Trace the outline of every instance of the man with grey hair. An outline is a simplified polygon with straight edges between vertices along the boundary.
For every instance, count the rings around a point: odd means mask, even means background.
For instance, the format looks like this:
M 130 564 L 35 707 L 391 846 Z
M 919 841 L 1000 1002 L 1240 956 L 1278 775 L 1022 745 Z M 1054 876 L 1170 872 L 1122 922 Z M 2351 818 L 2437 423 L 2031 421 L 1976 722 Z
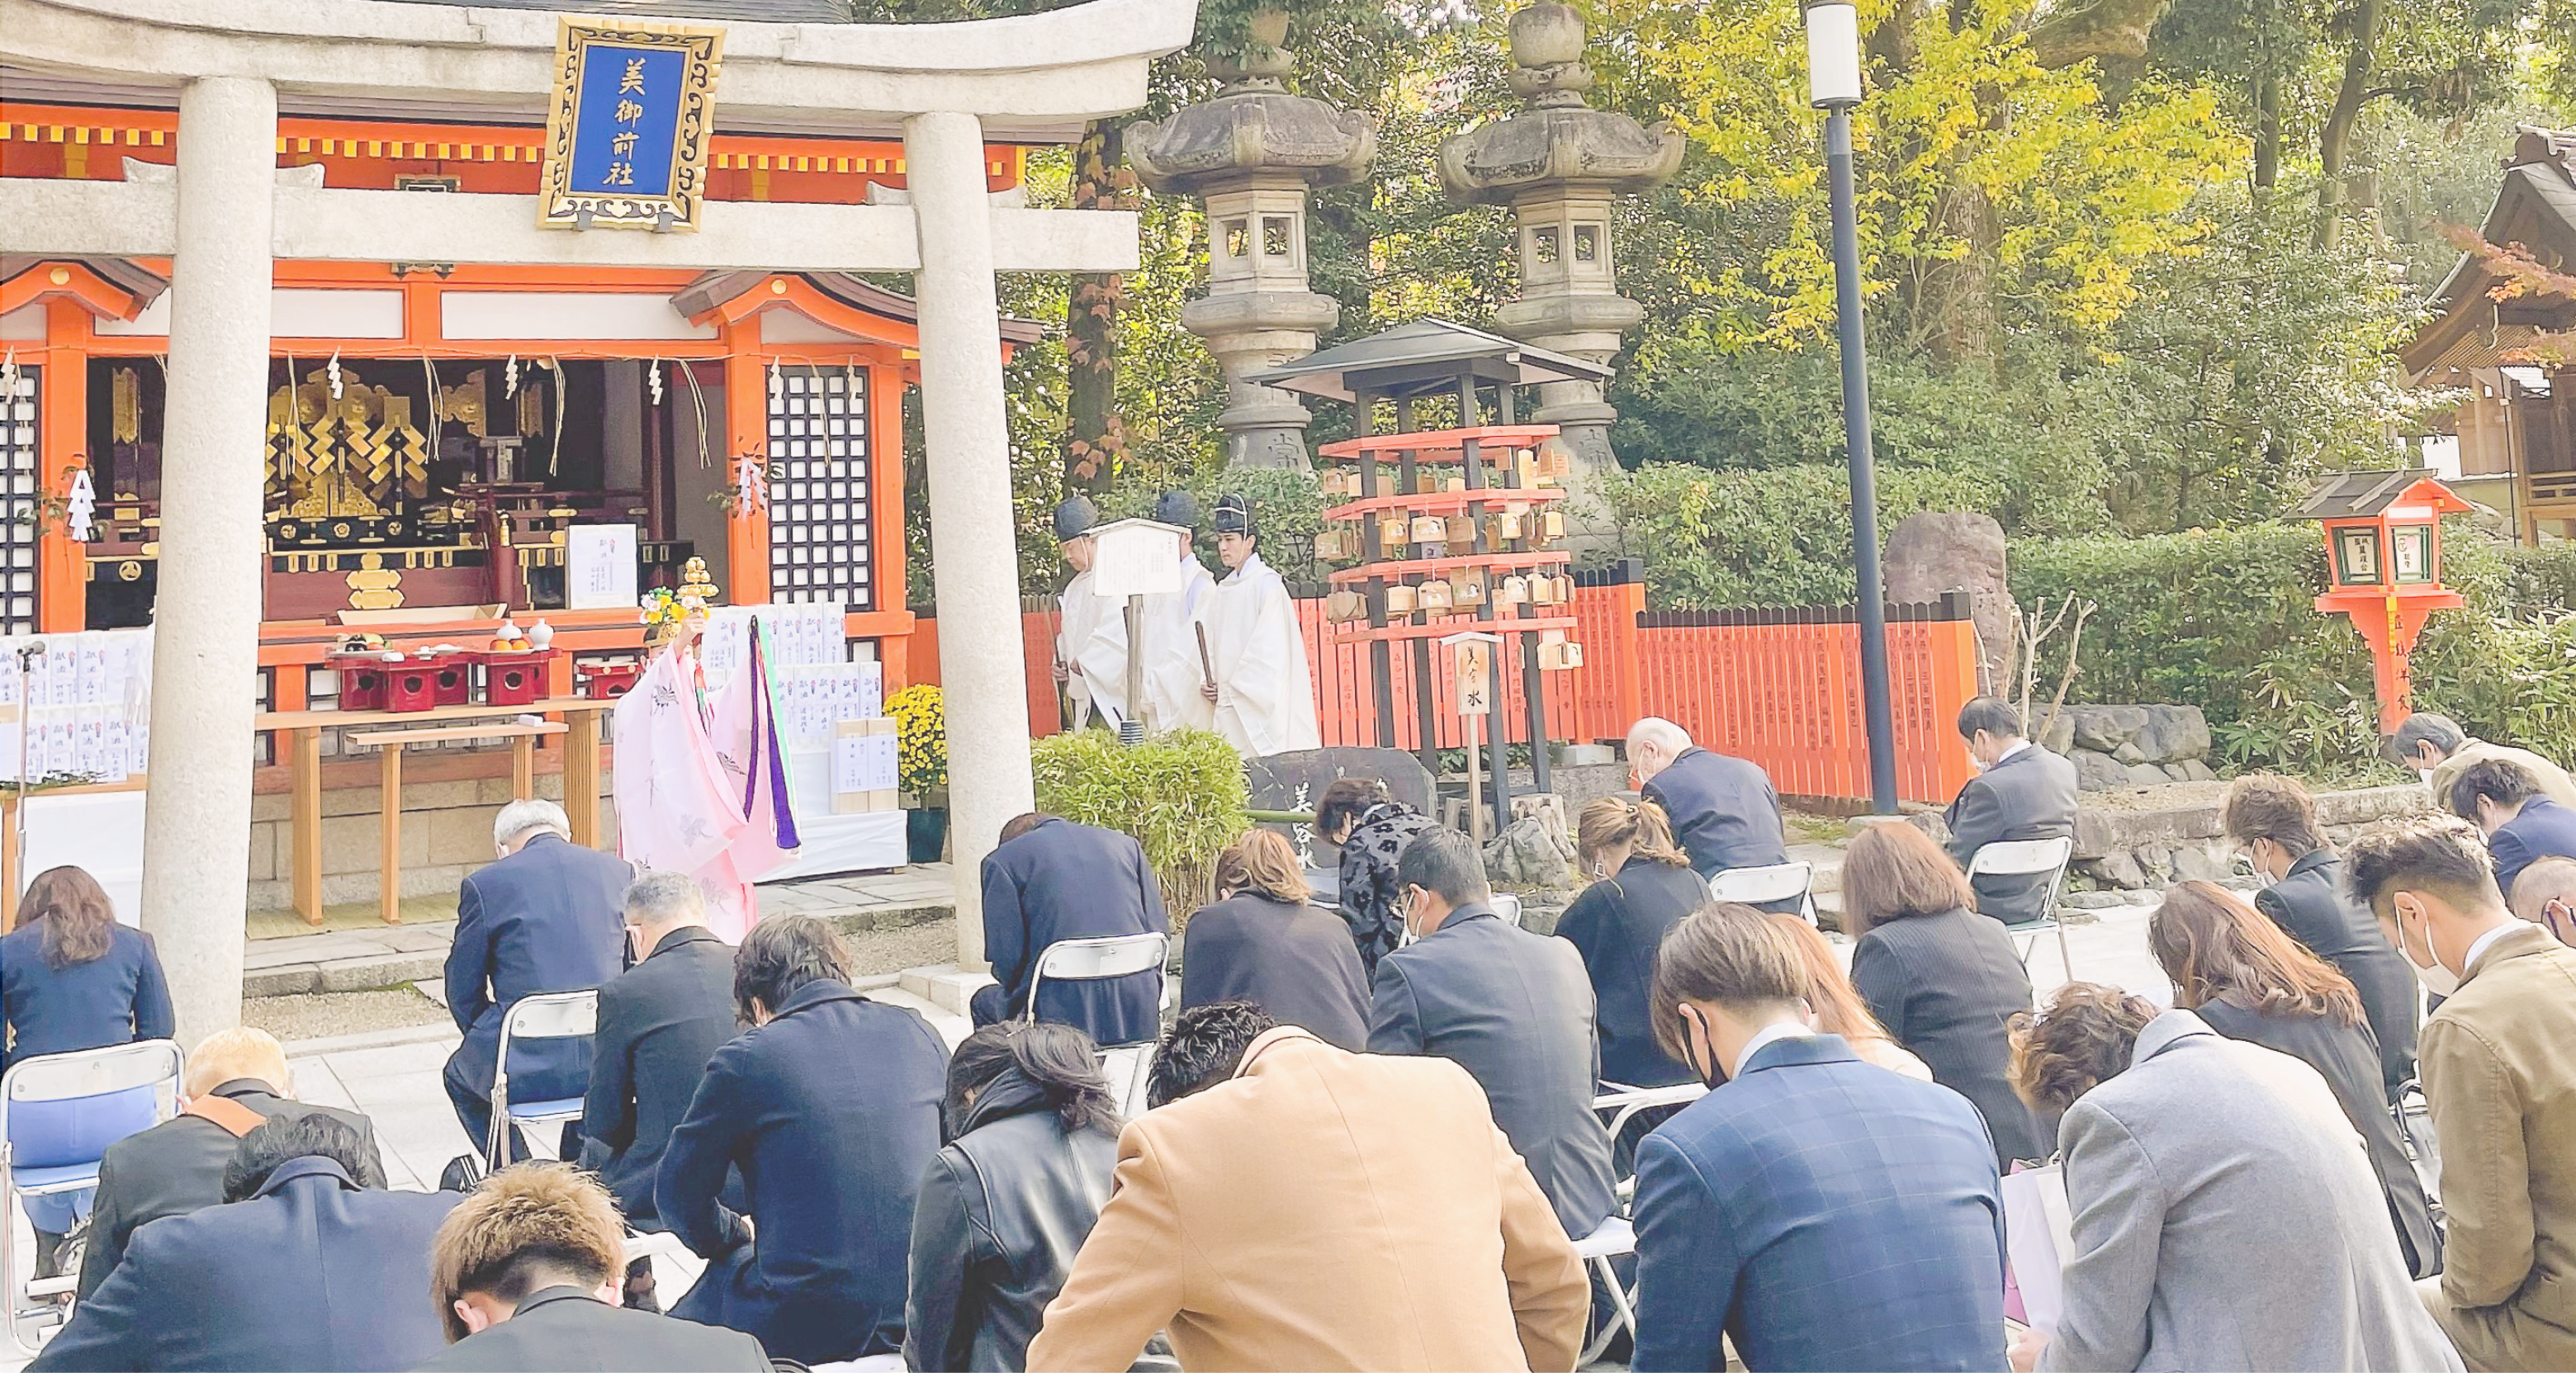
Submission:
M 1645 717 L 1632 726 L 1625 741 L 1633 777 L 1644 799 L 1661 807 L 1696 870 L 1705 878 L 1728 868 L 1770 866 L 1788 861 L 1777 793 L 1764 770 L 1749 761 L 1698 748 L 1684 728 L 1664 718 Z
M 2471 736 L 2452 718 L 2432 712 L 2415 712 L 2381 741 L 2380 754 L 2392 764 L 2418 773 L 2427 782 L 2438 805 L 2447 805 L 2458 775 L 2476 763 L 2496 759 L 2512 762 L 2533 774 L 2541 792 L 2559 805 L 2576 808 L 2576 781 L 2559 765 L 2529 750 L 2491 743 Z
M 444 1070 L 444 1085 L 464 1130 L 479 1151 L 489 1144 L 492 1090 L 501 1026 L 511 1007 L 525 996 L 595 988 L 617 974 L 626 962 L 621 910 L 632 869 L 618 858 L 573 844 L 564 810 L 554 801 L 523 798 L 502 807 L 493 824 L 498 861 L 468 876 L 461 885 L 454 938 L 444 968 L 447 1005 L 464 1037 Z M 514 1047 L 510 1071 L 512 1097 L 520 1102 L 581 1097 L 587 1085 L 590 1046 L 576 1039 L 551 1039 Z M 512 1157 L 525 1157 L 524 1144 L 512 1130 Z
M 670 1135 L 684 1117 L 709 1059 L 740 1030 L 732 999 L 735 951 L 706 926 L 704 896 L 688 873 L 647 870 L 626 890 L 625 926 L 642 960 L 601 987 L 588 1090 L 585 1097 L 580 1164 L 600 1176 L 629 1224 L 639 1230 L 663 1229 L 655 1208 L 654 1179 Z M 627 1270 L 627 1305 L 650 1307 L 653 1301 L 650 1260 Z

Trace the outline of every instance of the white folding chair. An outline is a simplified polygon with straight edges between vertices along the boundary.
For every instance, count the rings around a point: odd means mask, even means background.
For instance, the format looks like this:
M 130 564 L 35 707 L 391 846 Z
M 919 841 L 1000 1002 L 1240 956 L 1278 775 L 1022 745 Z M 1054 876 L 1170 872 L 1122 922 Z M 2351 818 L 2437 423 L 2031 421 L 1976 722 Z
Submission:
M 1800 913 L 1811 925 L 1817 922 L 1810 898 L 1813 864 L 1803 861 L 1792 861 L 1774 865 L 1722 869 L 1709 879 L 1712 898 L 1717 901 L 1763 906 L 1795 899 L 1799 904 Z
M 1693 1082 L 1654 1088 L 1640 1088 L 1613 1082 L 1603 1082 L 1592 1109 L 1606 1117 L 1606 1130 L 1615 1147 L 1633 1120 L 1644 1111 L 1666 1106 L 1685 1105 L 1707 1094 L 1708 1088 L 1702 1083 Z M 1634 1194 L 1635 1180 L 1633 1174 L 1616 1179 L 1615 1188 L 1623 1201 Z
M 13 1064 L 0 1077 L 0 1227 L 11 1223 L 21 1197 L 63 1194 L 96 1187 L 101 1159 L 37 1167 L 18 1167 L 8 1136 L 12 1111 L 37 1104 L 106 1097 L 138 1089 L 155 1088 L 154 1122 L 170 1117 L 185 1070 L 184 1052 L 174 1040 L 156 1039 L 56 1055 L 31 1056 Z M 67 1293 L 76 1287 L 75 1274 L 28 1284 L 22 1291 L 14 1246 L 0 1229 L 0 1309 L 10 1343 L 31 1357 L 38 1349 L 21 1334 L 21 1298 Z M 33 1312 L 38 1325 L 57 1324 L 67 1317 L 62 1307 Z
M 2054 930 L 2067 978 L 2073 977 L 2065 930 L 2057 912 L 2059 890 L 2071 858 L 2072 838 L 2062 836 L 2048 839 L 1992 842 L 1978 849 L 1970 860 L 1967 876 L 2042 877 L 2040 914 L 2035 919 L 2006 925 L 2005 930 L 2019 941 L 2019 954 L 2025 966 L 2039 936 Z
M 1634 1340 L 1636 1329 L 1634 1294 L 1620 1282 L 1612 1261 L 1635 1251 L 1635 1234 L 1631 1220 L 1615 1214 L 1605 1219 L 1590 1235 L 1574 1240 L 1575 1251 L 1584 1264 L 1596 1274 L 1615 1308 L 1615 1318 L 1596 1330 L 1578 1361 L 1578 1368 L 1594 1363 L 1604 1355 L 1619 1329 L 1624 1326 Z
M 513 1104 L 509 1098 L 509 1054 L 514 1043 L 525 1040 L 589 1038 L 596 1032 L 597 990 L 589 989 L 570 992 L 532 995 L 519 1000 L 506 1011 L 501 1026 L 491 1097 L 491 1121 L 485 1145 L 486 1161 L 494 1171 L 508 1165 L 504 1144 L 513 1126 L 529 1129 L 580 1119 L 585 1104 L 582 1096 Z
M 1058 941 L 1042 951 L 1032 972 L 1024 1020 L 1035 1023 L 1041 987 L 1047 982 L 1103 980 L 1162 970 L 1165 965 L 1170 939 L 1161 932 Z M 1130 1117 L 1142 1112 L 1155 1040 L 1098 1047 L 1103 1072 L 1118 1095 L 1123 1114 Z

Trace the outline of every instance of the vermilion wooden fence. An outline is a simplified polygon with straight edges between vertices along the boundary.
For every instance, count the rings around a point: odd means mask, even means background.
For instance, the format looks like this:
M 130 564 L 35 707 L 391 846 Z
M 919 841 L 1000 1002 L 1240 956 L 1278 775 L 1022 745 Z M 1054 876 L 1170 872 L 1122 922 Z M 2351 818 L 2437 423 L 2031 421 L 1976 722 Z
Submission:
M 1613 742 L 1641 715 L 1660 715 L 1680 723 L 1701 745 L 1761 764 L 1784 795 L 1828 799 L 1864 798 L 1870 793 L 1861 713 L 1856 615 L 1849 607 L 1650 614 L 1633 569 L 1580 579 L 1572 607 L 1586 661 L 1581 669 L 1539 674 L 1549 738 Z M 1888 640 L 1901 798 L 1929 802 L 1948 801 L 1973 772 L 1954 727 L 1957 711 L 1976 691 L 1974 631 L 1962 596 L 1938 604 L 1889 607 Z M 1337 635 L 1324 619 L 1322 599 L 1301 597 L 1295 602 L 1315 679 L 1322 738 L 1327 745 L 1377 746 L 1373 674 L 1364 642 Z M 1028 695 L 1033 733 L 1053 734 L 1063 727 L 1051 673 L 1052 600 L 1026 600 L 1020 629 L 1030 669 Z M 1416 749 L 1419 737 L 1414 659 L 1401 650 L 1392 656 L 1393 748 Z M 1449 675 L 1435 658 L 1430 678 L 1439 747 L 1463 747 L 1463 724 L 1451 711 Z M 1505 697 L 1490 720 L 1504 725 L 1510 742 L 1527 742 L 1522 675 L 1514 661 L 1505 673 Z M 924 616 L 909 650 L 914 681 L 938 681 L 938 625 Z M 1456 617 L 1460 630 L 1478 626 L 1473 617 Z

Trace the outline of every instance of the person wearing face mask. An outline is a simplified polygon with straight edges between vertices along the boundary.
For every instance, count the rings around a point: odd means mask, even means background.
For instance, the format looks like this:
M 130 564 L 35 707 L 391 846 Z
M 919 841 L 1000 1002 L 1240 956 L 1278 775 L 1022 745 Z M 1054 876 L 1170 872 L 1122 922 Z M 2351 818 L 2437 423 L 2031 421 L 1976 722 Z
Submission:
M 1634 1087 L 1661 1087 L 1692 1080 L 1687 1069 L 1656 1045 L 1648 1011 L 1648 993 L 1656 947 L 1672 924 L 1709 901 L 1709 888 L 1676 845 L 1660 805 L 1605 796 L 1587 803 L 1578 816 L 1577 843 L 1580 865 L 1595 881 L 1568 906 L 1553 932 L 1580 952 L 1596 996 L 1603 1082 Z
M 1842 1039 L 1807 1029 L 1807 973 L 1787 935 L 1750 906 L 1720 902 L 1685 918 L 1665 935 L 1655 967 L 1652 1014 L 1662 1044 L 1713 1089 L 1655 1130 L 1638 1149 L 1636 1370 L 1724 1369 L 1723 1336 L 1751 1370 L 2001 1368 L 2005 1361 L 2003 1209 L 1993 1149 L 1975 1107 L 1955 1092 L 1865 1063 Z
M 2498 889 L 2511 894 L 2521 873 L 2540 858 L 2576 858 L 2576 808 L 2559 804 L 2540 791 L 2537 778 L 2525 768 L 2509 761 L 2488 759 L 2458 773 L 2443 800 L 2452 812 L 2476 825 L 2485 835 Z
M 2526 867 L 2510 892 L 2512 909 L 2518 918 L 2548 928 L 2562 943 L 2576 948 L 2576 858 L 2543 858 Z
M 1417 941 L 1380 959 L 1373 976 L 1369 1052 L 1432 1055 L 1456 1061 L 1485 1089 L 1496 1122 L 1529 1167 L 1569 1237 L 1590 1236 L 1616 1206 L 1611 1140 L 1592 1104 L 1599 1078 L 1594 996 L 1581 960 L 1571 944 L 1523 930 L 1495 913 L 1480 851 L 1469 837 L 1449 827 L 1433 827 L 1412 841 L 1399 858 L 1395 878 L 1406 902 L 1406 925 Z
M 2521 766 L 2535 778 L 2540 791 L 2561 805 L 2576 809 L 2576 780 L 2557 764 L 2533 752 L 2474 738 L 2450 717 L 2430 712 L 2415 712 L 2381 740 L 2380 755 L 2394 765 L 2414 771 L 2427 784 L 2437 804 L 2445 803 L 2460 772 L 2480 762 L 2499 759 Z
M 2024 738 L 2020 714 L 1998 697 L 1977 697 L 1962 707 L 1956 725 L 1980 773 L 1965 783 L 1945 814 L 1950 858 L 1964 871 L 1970 868 L 1978 850 L 1989 844 L 2073 836 L 2079 781 L 2072 761 Z M 2048 897 L 2045 876 L 1980 876 L 1974 879 L 1977 912 L 2010 926 L 2042 917 Z
M 2419 1293 L 2472 1371 L 2576 1369 L 2576 951 L 2507 911 L 2477 832 L 2453 818 L 2416 817 L 2384 824 L 2356 841 L 2345 863 L 2348 892 L 2373 910 L 2385 934 L 2429 990 L 2447 999 L 2424 1022 L 2419 1046 L 2422 1080 L 2443 1162 L 2440 1198 L 2449 1220 L 2442 1275 L 2418 1284 Z
M 2255 908 L 2312 954 L 2333 966 L 2355 985 L 2377 1052 L 2384 1094 L 2391 1102 L 2415 1075 L 2419 994 L 2415 980 L 2380 932 L 2367 907 L 2348 898 L 2339 888 L 2343 863 L 2325 840 L 2312 797 L 2301 783 L 2283 776 L 2249 775 L 2231 782 L 2222 806 L 2222 831 L 2255 873 L 2271 883 L 2254 896 Z

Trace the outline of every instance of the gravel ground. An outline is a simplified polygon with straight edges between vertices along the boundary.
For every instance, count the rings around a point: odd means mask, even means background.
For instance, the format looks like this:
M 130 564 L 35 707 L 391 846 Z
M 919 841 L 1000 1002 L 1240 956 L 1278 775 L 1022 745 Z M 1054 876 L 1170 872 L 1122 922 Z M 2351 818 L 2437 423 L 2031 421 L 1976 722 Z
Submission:
M 954 918 L 943 918 L 932 922 L 889 930 L 843 935 L 853 954 L 853 975 L 863 976 L 898 972 L 911 968 L 956 962 L 956 939 Z
M 409 986 L 368 991 L 306 994 L 246 998 L 243 1004 L 243 1023 L 266 1030 L 286 1042 L 439 1022 L 448 1018 L 445 1010 Z

